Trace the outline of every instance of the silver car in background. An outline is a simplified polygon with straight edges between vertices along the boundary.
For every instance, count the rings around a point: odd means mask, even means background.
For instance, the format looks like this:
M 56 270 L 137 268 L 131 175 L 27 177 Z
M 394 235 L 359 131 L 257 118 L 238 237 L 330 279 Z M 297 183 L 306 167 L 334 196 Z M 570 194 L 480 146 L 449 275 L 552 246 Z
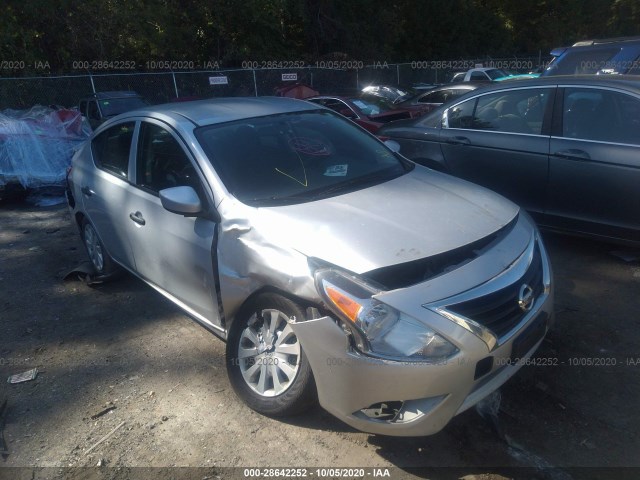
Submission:
M 545 248 L 530 217 L 511 202 L 483 188 L 409 162 L 378 139 L 329 110 L 307 102 L 278 98 L 234 98 L 155 106 L 123 114 L 104 124 L 75 156 L 69 178 L 68 202 L 96 272 L 107 277 L 124 268 L 142 279 L 227 343 L 228 379 L 238 395 L 254 410 L 273 417 L 298 413 L 316 403 L 358 430 L 389 435 L 430 435 L 442 429 L 452 417 L 477 403 L 511 377 L 541 342 L 552 322 L 552 274 Z

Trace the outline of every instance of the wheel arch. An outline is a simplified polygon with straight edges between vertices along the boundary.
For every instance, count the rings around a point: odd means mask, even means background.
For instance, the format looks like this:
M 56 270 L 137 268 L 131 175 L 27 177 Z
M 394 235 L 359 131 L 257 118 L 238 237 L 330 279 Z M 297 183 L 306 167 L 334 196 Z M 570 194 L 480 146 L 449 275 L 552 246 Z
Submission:
M 74 219 L 76 223 L 77 228 L 82 232 L 82 224 L 84 220 L 87 217 L 81 212 L 79 211 L 74 213 Z
M 312 308 L 323 310 L 323 307 L 317 303 L 312 301 L 295 295 L 290 292 L 272 285 L 264 285 L 251 293 L 234 312 L 225 319 L 226 323 L 225 327 L 226 337 L 225 341 L 227 341 L 236 319 L 248 314 L 248 308 L 256 297 L 268 293 L 278 295 L 300 305 L 302 309 L 307 311 L 307 319 L 309 319 L 309 309 Z
M 250 317 L 246 312 L 254 312 L 258 309 L 275 309 L 279 311 L 278 328 L 271 323 L 266 328 L 264 324 L 259 324 L 255 327 L 262 330 L 262 334 L 245 336 L 256 350 L 260 344 L 276 352 L 279 348 L 275 342 L 276 332 L 284 332 L 289 326 L 283 324 L 281 315 L 288 319 L 290 315 L 302 315 L 307 316 L 306 301 L 272 286 L 263 286 L 250 294 L 234 316 L 235 320 L 231 323 L 226 346 L 227 373 L 233 390 L 250 408 L 264 415 L 276 417 L 299 414 L 307 410 L 318 402 L 317 386 L 310 363 L 297 338 L 297 354 L 290 351 L 280 352 L 285 355 L 296 355 L 295 363 L 291 364 L 289 359 L 281 359 L 271 365 L 278 365 L 280 361 L 288 364 L 289 368 L 285 370 L 277 367 L 254 369 L 257 361 L 248 369 L 247 364 L 238 354 L 245 330 L 251 329 Z M 285 389 L 277 393 L 276 388 L 282 388 L 283 377 L 277 371 L 284 372 Z M 250 356 L 257 358 L 265 351 L 255 350 Z M 269 352 L 268 357 L 260 357 L 261 361 L 272 358 Z M 264 299 L 258 298 L 265 294 L 270 297 Z M 253 304 L 251 310 L 247 310 L 249 304 Z M 272 338 L 268 342 L 262 338 Z M 275 382 L 276 376 L 281 381 Z M 267 393 L 273 388 L 272 394 Z

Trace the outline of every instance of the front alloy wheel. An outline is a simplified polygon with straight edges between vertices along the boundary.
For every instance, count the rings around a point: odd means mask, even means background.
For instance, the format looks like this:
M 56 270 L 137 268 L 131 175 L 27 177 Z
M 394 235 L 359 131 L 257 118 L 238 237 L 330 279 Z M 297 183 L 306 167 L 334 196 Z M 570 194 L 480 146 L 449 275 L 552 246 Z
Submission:
M 267 309 L 253 315 L 249 320 L 247 327 L 242 331 L 238 351 L 238 364 L 243 377 L 248 386 L 259 395 L 270 397 L 280 395 L 290 388 L 293 383 L 300 368 L 300 358 L 301 350 L 299 342 L 290 326 L 284 313 L 278 310 Z
M 228 373 L 231 384 L 238 396 L 253 409 L 263 414 L 273 416 L 283 416 L 301 413 L 317 401 L 315 383 L 308 360 L 289 322 L 293 319 L 304 319 L 305 312 L 298 304 L 287 298 L 271 293 L 265 293 L 251 299 L 233 323 L 227 342 L 227 351 Z

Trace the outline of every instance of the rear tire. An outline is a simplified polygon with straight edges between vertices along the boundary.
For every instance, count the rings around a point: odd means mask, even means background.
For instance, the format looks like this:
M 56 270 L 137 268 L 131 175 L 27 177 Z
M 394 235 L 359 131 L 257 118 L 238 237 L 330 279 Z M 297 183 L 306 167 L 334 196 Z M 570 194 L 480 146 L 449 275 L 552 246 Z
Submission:
M 119 268 L 109 255 L 101 241 L 95 229 L 89 220 L 85 218 L 82 223 L 81 232 L 83 243 L 96 274 L 101 277 L 110 277 L 119 272 Z
M 299 414 L 318 403 L 315 381 L 307 358 L 297 337 L 288 322 L 291 318 L 301 319 L 305 317 L 304 309 L 292 300 L 272 293 L 263 293 L 250 300 L 233 323 L 226 346 L 227 370 L 230 382 L 237 395 L 252 409 L 264 415 L 277 417 Z

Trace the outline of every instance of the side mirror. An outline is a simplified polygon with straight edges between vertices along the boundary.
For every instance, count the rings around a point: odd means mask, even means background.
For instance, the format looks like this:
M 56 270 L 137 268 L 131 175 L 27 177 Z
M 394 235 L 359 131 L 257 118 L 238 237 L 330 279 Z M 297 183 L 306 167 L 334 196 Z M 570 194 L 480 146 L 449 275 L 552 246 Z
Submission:
M 396 153 L 399 153 L 401 148 L 399 143 L 393 140 L 385 140 L 384 143 L 389 149 Z
M 187 216 L 196 216 L 202 212 L 202 204 L 197 194 L 193 188 L 189 186 L 178 186 L 161 190 L 159 194 L 162 206 L 170 212 Z

